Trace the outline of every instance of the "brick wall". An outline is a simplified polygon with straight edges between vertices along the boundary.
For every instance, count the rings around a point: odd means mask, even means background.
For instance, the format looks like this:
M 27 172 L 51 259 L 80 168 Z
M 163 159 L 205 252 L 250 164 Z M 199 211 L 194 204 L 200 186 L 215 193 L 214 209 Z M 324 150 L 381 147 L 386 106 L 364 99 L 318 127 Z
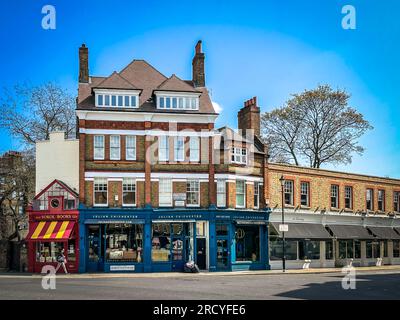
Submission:
M 385 212 L 393 212 L 393 192 L 400 190 L 400 181 L 395 179 L 384 178 L 353 174 L 298 167 L 287 165 L 269 164 L 268 169 L 268 183 L 269 187 L 268 194 L 271 207 L 281 206 L 281 186 L 279 180 L 282 174 L 286 180 L 294 180 L 294 207 L 300 205 L 300 183 L 303 181 L 310 183 L 310 204 L 311 210 L 324 209 L 331 210 L 330 203 L 330 195 L 331 185 L 335 184 L 339 186 L 339 210 L 344 209 L 345 193 L 345 186 L 351 186 L 353 189 L 353 211 L 366 211 L 366 189 L 371 187 L 374 191 L 374 209 L 377 210 L 378 206 L 378 190 L 385 190 Z

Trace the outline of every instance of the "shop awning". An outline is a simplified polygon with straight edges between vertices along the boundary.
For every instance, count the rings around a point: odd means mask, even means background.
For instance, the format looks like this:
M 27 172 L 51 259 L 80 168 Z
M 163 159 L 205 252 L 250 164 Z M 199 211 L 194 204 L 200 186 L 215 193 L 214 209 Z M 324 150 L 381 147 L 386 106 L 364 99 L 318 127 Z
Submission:
M 40 241 L 61 240 L 65 240 L 69 239 L 72 233 L 75 223 L 76 222 L 70 221 L 43 221 L 39 222 L 35 222 L 30 224 L 29 232 L 27 238 L 29 240 Z
M 377 238 L 385 240 L 396 240 L 400 239 L 400 235 L 391 227 L 371 227 L 367 226 L 367 227 L 373 234 L 377 236 Z
M 285 234 L 285 238 L 292 239 L 328 239 L 332 238 L 331 236 L 322 224 L 308 223 L 284 223 L 288 225 L 288 230 Z M 274 222 L 273 221 L 272 225 L 278 234 L 281 236 L 283 234 L 279 230 L 280 223 Z
M 360 239 L 365 240 L 370 239 L 374 239 L 374 236 L 370 235 L 365 227 L 361 226 L 353 225 L 334 225 L 328 224 L 330 225 L 327 225 L 337 239 Z

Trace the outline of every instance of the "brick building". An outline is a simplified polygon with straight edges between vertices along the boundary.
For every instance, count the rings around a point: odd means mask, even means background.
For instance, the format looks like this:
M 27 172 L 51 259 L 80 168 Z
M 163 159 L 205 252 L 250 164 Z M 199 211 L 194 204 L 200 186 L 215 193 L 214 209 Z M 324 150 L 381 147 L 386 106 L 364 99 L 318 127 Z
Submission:
M 272 210 L 270 217 L 270 256 L 271 268 L 281 268 L 282 246 L 279 229 L 282 217 L 282 189 L 280 179 L 284 177 L 283 198 L 285 205 L 285 221 L 289 226 L 289 230 L 285 235 L 287 239 L 286 254 L 289 267 L 300 267 L 304 264 L 304 260 L 311 260 L 311 267 L 326 267 L 341 266 L 350 264 L 364 266 L 380 264 L 400 264 L 400 223 L 398 219 L 399 209 L 400 180 L 339 172 L 327 170 L 307 168 L 284 164 L 268 163 L 267 200 Z
M 84 44 L 79 50 L 79 89 L 77 103 L 79 150 L 79 176 L 80 228 L 81 248 L 80 271 L 134 271 L 141 272 L 183 270 L 184 262 L 195 261 L 201 269 L 215 270 L 268 269 L 268 209 L 265 204 L 264 180 L 266 157 L 263 144 L 258 137 L 260 112 L 255 98 L 246 101 L 239 118 L 239 133 L 225 127 L 216 130 L 214 123 L 218 115 L 215 111 L 205 84 L 204 55 L 200 40 L 195 47 L 192 80 L 182 80 L 177 75 L 165 76 L 144 60 L 134 60 L 122 70 L 107 77 L 89 76 L 89 50 Z M 254 121 L 258 122 L 258 129 L 254 130 Z

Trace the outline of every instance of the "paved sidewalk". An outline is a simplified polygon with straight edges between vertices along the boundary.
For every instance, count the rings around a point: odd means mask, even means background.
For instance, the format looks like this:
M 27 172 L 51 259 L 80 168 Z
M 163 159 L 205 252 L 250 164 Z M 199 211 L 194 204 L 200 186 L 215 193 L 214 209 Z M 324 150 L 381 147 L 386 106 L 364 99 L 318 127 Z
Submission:
M 280 270 L 261 270 L 245 271 L 223 272 L 208 272 L 208 271 L 197 273 L 170 272 L 156 273 L 95 273 L 73 274 L 57 274 L 57 277 L 61 277 L 65 279 L 90 279 L 113 278 L 157 278 L 192 277 L 209 277 L 255 275 L 276 275 L 307 274 L 341 273 L 342 268 L 311 268 L 309 269 L 292 269 L 288 270 L 284 273 Z M 376 271 L 378 272 L 382 271 L 389 272 L 400 272 L 400 265 L 395 265 L 393 266 L 382 266 L 378 267 L 374 266 L 370 267 L 355 267 L 354 269 L 359 272 L 372 272 Z M 0 273 L 0 278 L 25 278 L 32 279 L 43 277 L 39 274 L 22 273 L 10 272 L 6 272 L 4 273 Z

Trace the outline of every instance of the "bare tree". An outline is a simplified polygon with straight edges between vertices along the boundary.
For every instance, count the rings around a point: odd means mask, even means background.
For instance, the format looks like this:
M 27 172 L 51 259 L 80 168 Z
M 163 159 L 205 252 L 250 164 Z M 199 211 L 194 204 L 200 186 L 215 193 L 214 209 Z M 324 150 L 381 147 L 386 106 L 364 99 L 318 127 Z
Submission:
M 34 156 L 32 151 L 28 151 L 20 154 L 20 156 L 13 156 L 12 161 L 2 161 L 1 174 L 0 209 L 0 225 L 3 237 L 10 241 L 14 239 L 21 240 L 20 229 L 19 229 L 21 222 L 27 222 L 26 208 L 28 203 L 34 196 L 35 185 L 35 163 Z
M 75 131 L 75 100 L 68 92 L 56 84 L 49 82 L 40 86 L 18 85 L 11 89 L 4 89 L 2 97 L 0 99 L 0 127 L 5 128 L 26 147 L 32 147 L 36 141 L 48 139 L 51 131 L 62 130 L 66 132 L 67 136 L 72 137 Z
M 271 157 L 273 161 L 293 163 L 299 165 L 301 160 L 305 160 L 310 167 L 319 168 L 324 164 L 351 163 L 353 153 L 363 154 L 364 148 L 358 144 L 359 138 L 368 130 L 373 129 L 368 121 L 364 119 L 363 115 L 348 105 L 349 95 L 345 90 L 333 90 L 329 85 L 322 85 L 313 90 L 307 90 L 300 94 L 296 94 L 288 101 L 284 107 L 265 113 L 262 117 L 263 137 L 266 142 L 270 143 Z

